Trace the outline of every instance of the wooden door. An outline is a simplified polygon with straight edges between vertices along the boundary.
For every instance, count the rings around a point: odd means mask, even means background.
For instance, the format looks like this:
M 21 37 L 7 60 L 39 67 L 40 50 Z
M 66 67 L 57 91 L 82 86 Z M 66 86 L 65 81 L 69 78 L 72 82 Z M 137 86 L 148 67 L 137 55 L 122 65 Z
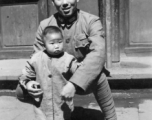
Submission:
M 126 43 L 127 47 L 125 49 L 125 53 L 128 55 L 140 55 L 144 56 L 142 55 L 152 55 L 152 6 L 152 0 L 128 0 L 128 8 L 126 8 L 128 12 L 127 11 L 128 27 L 128 32 L 129 30 L 128 38 L 126 39 L 127 45 Z
M 29 58 L 33 51 L 33 50 L 32 46 L 35 38 L 35 34 L 40 21 L 48 16 L 47 13 L 47 0 L 4 0 L 0 0 L 0 59 L 4 59 L 21 58 Z

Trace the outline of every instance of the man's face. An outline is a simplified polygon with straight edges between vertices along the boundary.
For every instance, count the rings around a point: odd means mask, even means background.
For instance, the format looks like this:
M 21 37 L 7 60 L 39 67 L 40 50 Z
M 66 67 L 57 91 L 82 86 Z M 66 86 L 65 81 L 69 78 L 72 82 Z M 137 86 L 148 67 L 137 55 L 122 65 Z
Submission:
M 77 2 L 80 0 L 52 0 L 53 3 L 57 10 L 62 16 L 67 17 L 71 16 L 75 11 L 77 7 Z
M 49 32 L 44 38 L 44 43 L 46 50 L 49 55 L 58 55 L 62 53 L 63 51 L 63 36 L 59 33 L 53 33 L 49 34 Z

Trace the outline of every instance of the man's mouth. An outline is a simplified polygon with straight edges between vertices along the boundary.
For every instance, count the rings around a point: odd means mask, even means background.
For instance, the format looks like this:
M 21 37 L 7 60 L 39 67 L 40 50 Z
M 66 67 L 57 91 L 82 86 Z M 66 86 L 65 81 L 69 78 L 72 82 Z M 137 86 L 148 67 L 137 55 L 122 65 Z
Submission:
M 65 13 L 68 13 L 70 10 L 70 8 L 66 8 L 62 9 Z

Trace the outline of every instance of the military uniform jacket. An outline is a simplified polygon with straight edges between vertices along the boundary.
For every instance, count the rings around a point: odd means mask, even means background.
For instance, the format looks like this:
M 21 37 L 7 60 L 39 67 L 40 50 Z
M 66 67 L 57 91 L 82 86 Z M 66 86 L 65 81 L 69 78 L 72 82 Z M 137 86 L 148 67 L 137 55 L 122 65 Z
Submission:
M 42 41 L 42 32 L 45 28 L 45 27 L 53 25 L 54 26 L 59 26 L 62 31 L 65 38 L 64 43 L 64 50 L 68 53 L 74 56 L 79 62 L 83 61 L 83 64 L 79 67 L 75 73 L 71 78 L 70 81 L 74 83 L 84 90 L 85 92 L 101 72 L 105 63 L 105 42 L 103 28 L 100 19 L 96 16 L 85 12 L 80 10 L 77 10 L 77 11 L 72 17 L 67 20 L 65 20 L 57 13 L 46 19 L 41 22 L 38 29 L 36 34 L 36 38 L 34 46 L 34 48 L 36 52 L 44 49 L 44 45 Z

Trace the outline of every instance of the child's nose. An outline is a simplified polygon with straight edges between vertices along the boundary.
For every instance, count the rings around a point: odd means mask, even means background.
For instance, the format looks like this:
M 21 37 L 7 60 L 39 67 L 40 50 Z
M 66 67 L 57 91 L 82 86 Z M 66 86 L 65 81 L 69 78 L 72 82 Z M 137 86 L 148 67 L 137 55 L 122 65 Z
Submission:
M 55 44 L 55 48 L 58 48 L 60 46 L 57 44 Z

